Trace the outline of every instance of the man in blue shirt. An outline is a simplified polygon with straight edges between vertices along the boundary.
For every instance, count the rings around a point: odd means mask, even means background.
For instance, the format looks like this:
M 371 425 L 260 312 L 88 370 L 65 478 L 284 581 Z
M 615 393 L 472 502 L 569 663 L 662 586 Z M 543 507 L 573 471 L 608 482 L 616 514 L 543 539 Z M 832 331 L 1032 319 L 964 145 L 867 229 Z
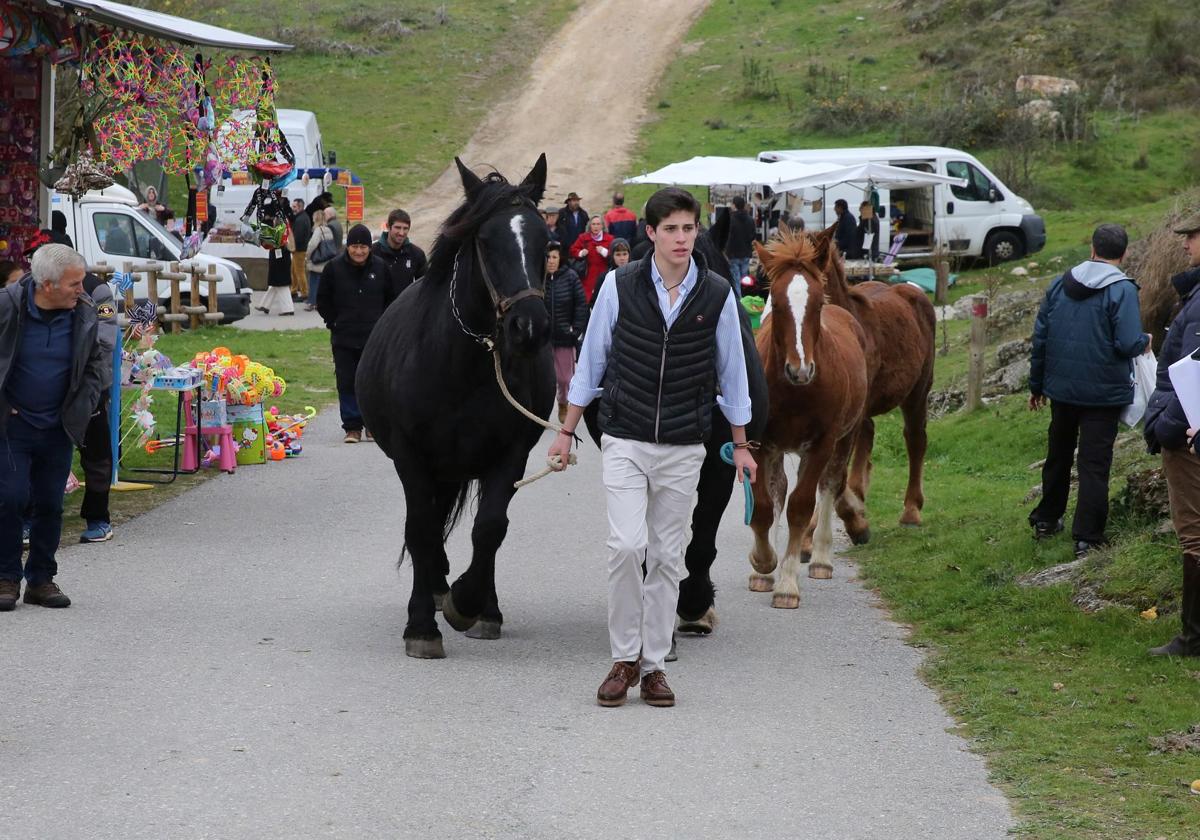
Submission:
M 628 690 L 640 680 L 642 701 L 655 706 L 674 706 L 674 694 L 665 680 L 664 663 L 670 649 L 686 532 L 710 428 L 711 408 L 714 400 L 731 424 L 738 481 L 746 469 L 752 482 L 757 471 L 744 434 L 751 408 L 737 306 L 729 281 L 710 271 L 693 247 L 699 230 L 700 204 L 688 191 L 669 187 L 654 194 L 646 205 L 646 231 L 655 248 L 642 259 L 609 273 L 594 302 L 577 369 L 568 392 L 568 408 L 562 430 L 548 451 L 566 465 L 572 439 L 585 406 L 599 396 L 602 461 L 609 523 L 608 564 L 609 635 L 613 666 L 596 694 L 599 705 L 609 707 L 624 704 Z
M 55 557 L 61 533 L 63 497 L 75 445 L 81 445 L 90 419 L 99 401 L 103 371 L 112 361 L 104 357 L 97 340 L 97 314 L 83 287 L 86 266 L 81 255 L 63 244 L 42 245 L 33 256 L 30 276 L 0 291 L 0 612 L 15 609 L 22 576 L 26 579 L 24 603 L 52 607 L 68 607 L 71 602 L 53 580 L 58 571 Z M 22 570 L 22 516 L 28 506 L 31 513 L 30 552 Z

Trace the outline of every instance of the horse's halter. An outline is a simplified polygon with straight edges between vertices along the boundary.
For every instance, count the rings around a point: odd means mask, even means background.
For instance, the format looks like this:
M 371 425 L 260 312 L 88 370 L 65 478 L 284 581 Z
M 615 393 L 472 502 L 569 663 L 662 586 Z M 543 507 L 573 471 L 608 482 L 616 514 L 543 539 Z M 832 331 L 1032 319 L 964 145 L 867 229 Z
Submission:
M 486 336 L 476 332 L 467 327 L 458 308 L 456 291 L 459 260 L 461 249 L 456 255 L 451 280 L 450 295 L 452 314 L 463 333 L 491 352 L 494 349 L 504 316 L 514 305 L 524 299 L 534 297 L 544 300 L 544 290 L 530 287 L 522 290 L 513 295 L 505 297 L 498 293 L 487 269 L 479 239 L 474 239 L 474 254 L 479 266 L 481 275 L 494 307 L 495 325 L 491 334 Z

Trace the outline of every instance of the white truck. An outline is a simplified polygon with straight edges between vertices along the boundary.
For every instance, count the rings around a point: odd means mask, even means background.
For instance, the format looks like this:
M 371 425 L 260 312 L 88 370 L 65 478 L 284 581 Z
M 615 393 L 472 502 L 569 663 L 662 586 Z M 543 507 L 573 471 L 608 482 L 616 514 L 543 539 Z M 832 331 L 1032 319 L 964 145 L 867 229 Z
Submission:
M 129 189 L 115 184 L 107 188 L 88 192 L 78 199 L 55 192 L 50 194 L 51 209 L 63 212 L 67 222 L 67 232 L 75 246 L 89 264 L 104 262 L 119 269 L 126 262 L 160 261 L 169 263 L 181 261 L 182 244 L 153 218 L 136 209 L 139 201 Z M 234 261 L 197 253 L 190 261 L 205 268 L 215 264 L 218 278 L 218 310 L 225 313 L 224 324 L 247 316 L 250 308 L 250 290 L 245 273 Z M 134 285 L 134 297 L 145 298 L 148 292 L 143 278 Z M 169 306 L 169 284 L 160 284 L 160 305 Z M 202 283 L 200 292 L 203 303 L 208 303 L 208 283 Z
M 245 171 L 231 173 L 209 191 L 209 200 L 212 210 L 213 228 L 200 253 L 236 260 L 249 273 L 255 288 L 266 288 L 266 267 L 268 252 L 257 244 L 240 241 L 235 232 L 257 186 Z M 314 112 L 290 109 L 277 109 L 280 127 L 294 154 L 296 168 L 301 171 L 322 170 L 336 163 L 336 153 L 325 151 Z M 283 190 L 288 200 L 301 199 L 306 205 L 327 188 L 319 175 L 306 180 L 297 178 Z M 234 115 L 240 120 L 249 119 L 244 115 Z
M 953 255 L 985 258 L 992 264 L 1025 256 L 1043 249 L 1046 241 L 1045 223 L 1028 201 L 1017 195 L 972 155 L 957 149 L 932 146 L 901 146 L 889 147 L 764 151 L 757 158 L 766 161 L 791 160 L 810 163 L 825 162 L 841 164 L 881 163 L 966 180 L 966 186 L 944 184 L 906 189 L 876 188 L 876 202 L 883 210 L 880 249 L 887 251 L 893 235 L 900 233 L 907 235 L 898 257 L 918 259 L 930 257 L 939 244 L 944 244 Z M 870 198 L 864 185 L 842 184 L 824 189 L 807 189 L 791 211 L 800 213 L 808 227 L 825 227 L 836 221 L 833 204 L 839 198 L 845 199 L 856 216 L 860 202 Z

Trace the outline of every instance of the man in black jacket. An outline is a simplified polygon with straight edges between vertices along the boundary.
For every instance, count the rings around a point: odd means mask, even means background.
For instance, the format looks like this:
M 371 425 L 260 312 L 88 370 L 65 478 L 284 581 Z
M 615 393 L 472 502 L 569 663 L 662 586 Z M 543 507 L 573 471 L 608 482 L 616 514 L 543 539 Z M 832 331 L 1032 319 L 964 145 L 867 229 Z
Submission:
M 861 249 L 861 241 L 857 219 L 849 210 L 847 201 L 843 199 L 837 199 L 834 206 L 837 223 L 835 234 L 836 247 L 846 258 L 853 259 L 857 257 Z
M 1176 227 L 1175 232 L 1183 236 L 1190 269 L 1172 278 L 1172 283 L 1181 298 L 1182 308 L 1171 324 L 1158 361 L 1156 389 L 1149 401 L 1145 416 L 1145 437 L 1152 452 L 1161 450 L 1170 503 L 1172 522 L 1178 537 L 1182 554 L 1183 586 L 1181 609 L 1181 633 L 1165 645 L 1150 650 L 1151 655 L 1200 656 L 1200 459 L 1197 455 L 1197 429 L 1187 418 L 1167 371 L 1173 363 L 1200 350 L 1200 214 L 1196 214 Z
M 24 603 L 63 608 L 72 603 L 53 580 L 58 571 L 55 557 L 61 534 L 64 488 L 70 472 L 74 446 L 83 444 L 88 423 L 99 401 L 104 366 L 111 365 L 111 358 L 104 358 L 97 340 L 97 314 L 83 287 L 86 266 L 81 255 L 65 245 L 52 244 L 41 247 L 33 256 L 31 276 L 0 291 L 0 455 L 0 612 L 15 609 L 22 577 L 26 580 Z M 30 551 L 23 570 L 21 565 L 23 516 L 28 506 L 31 512 Z
M 565 205 L 558 214 L 554 239 L 562 244 L 564 249 L 569 250 L 576 240 L 588 227 L 590 217 L 587 211 L 581 207 L 579 195 L 573 191 L 568 194 Z
M 355 377 L 365 344 L 375 324 L 396 296 L 386 265 L 380 258 L 371 254 L 372 236 L 366 225 L 356 224 L 347 234 L 345 252 L 329 262 L 323 270 L 318 287 L 317 309 L 330 332 L 340 412 L 346 443 L 356 443 L 362 441 L 364 429 L 363 420 L 355 395 Z
M 408 213 L 402 209 L 395 209 L 388 214 L 387 229 L 373 245 L 371 251 L 372 255 L 379 257 L 387 266 L 396 297 L 424 274 L 427 262 L 425 252 L 415 245 L 409 237 L 411 226 L 411 219 Z
M 758 238 L 753 217 L 746 209 L 746 202 L 744 196 L 735 196 L 733 200 L 734 209 L 729 218 L 729 232 L 725 250 L 733 276 L 732 280 L 737 291 L 740 295 L 741 279 L 749 275 L 749 267 L 753 244 Z
M 307 299 L 308 293 L 307 271 L 305 265 L 306 254 L 313 230 L 312 216 L 306 212 L 303 200 L 295 199 L 292 203 L 292 252 L 290 269 L 291 275 L 291 292 L 294 299 L 298 301 Z

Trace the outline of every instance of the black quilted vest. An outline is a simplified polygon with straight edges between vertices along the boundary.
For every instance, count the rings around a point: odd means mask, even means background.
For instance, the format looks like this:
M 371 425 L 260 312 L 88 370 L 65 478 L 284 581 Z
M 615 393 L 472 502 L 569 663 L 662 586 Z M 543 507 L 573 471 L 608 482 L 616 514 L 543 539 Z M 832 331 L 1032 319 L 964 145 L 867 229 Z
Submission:
M 711 432 L 711 415 L 716 393 L 716 331 L 721 310 L 730 291 L 729 282 L 710 272 L 699 253 L 693 253 L 699 276 L 672 327 L 667 330 L 649 268 L 653 253 L 616 270 L 618 312 L 606 374 L 598 420 L 601 431 L 614 437 L 665 444 L 693 444 L 706 442 Z

